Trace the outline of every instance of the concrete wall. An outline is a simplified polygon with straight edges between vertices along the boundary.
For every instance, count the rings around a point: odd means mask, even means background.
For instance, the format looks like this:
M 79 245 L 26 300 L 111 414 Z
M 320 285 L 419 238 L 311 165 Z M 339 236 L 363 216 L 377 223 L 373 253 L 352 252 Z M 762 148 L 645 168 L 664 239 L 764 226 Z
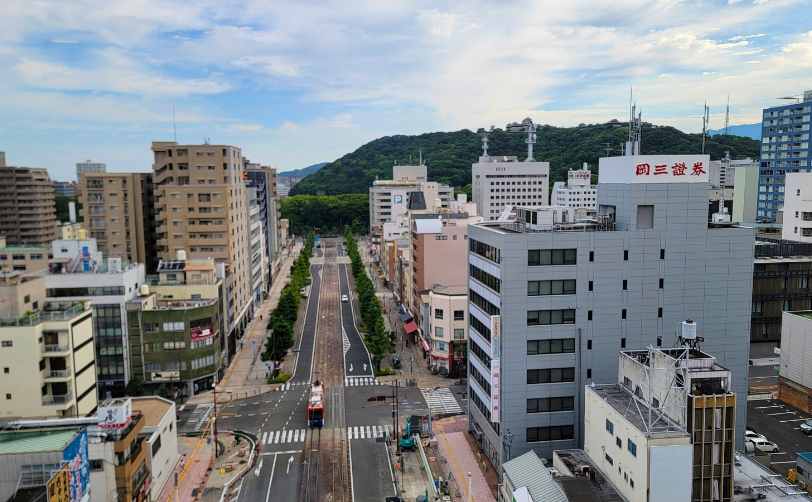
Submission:
M 92 493 L 98 498 L 106 500 L 114 500 L 116 488 L 115 467 L 115 460 L 113 442 L 98 442 L 88 441 L 88 457 L 90 461 L 90 483 Z M 101 469 L 93 470 L 93 460 L 101 460 L 102 464 Z
M 812 319 L 805 316 L 812 316 L 812 312 L 795 313 L 791 312 L 782 312 L 782 332 L 780 362 L 780 376 L 807 388 L 812 388 Z

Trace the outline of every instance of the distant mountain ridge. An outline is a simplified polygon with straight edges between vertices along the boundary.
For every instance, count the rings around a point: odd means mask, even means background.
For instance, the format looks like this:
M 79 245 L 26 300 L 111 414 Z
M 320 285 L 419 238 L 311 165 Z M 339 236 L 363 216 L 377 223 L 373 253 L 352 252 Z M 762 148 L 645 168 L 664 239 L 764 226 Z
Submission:
M 320 170 L 320 169 L 328 164 L 326 161 L 321 163 L 315 164 L 304 168 L 290 171 L 282 172 L 277 174 L 278 177 L 287 177 L 300 176 L 304 178 Z
M 762 123 L 757 123 L 755 124 L 747 124 L 730 126 L 730 134 L 738 136 L 747 137 L 760 141 L 761 137 Z M 718 130 L 711 130 L 710 133 L 713 136 L 725 133 L 723 128 Z
M 366 194 L 375 179 L 392 179 L 394 164 L 408 164 L 410 155 L 414 163 L 421 153 L 427 167 L 429 180 L 462 188 L 471 183 L 471 167 L 482 153 L 482 136 L 465 128 L 461 131 L 428 133 L 412 136 L 399 135 L 384 137 L 374 140 L 322 168 L 292 188 L 290 195 L 339 195 L 351 193 Z M 557 181 L 566 181 L 568 169 L 579 169 L 585 162 L 597 174 L 598 159 L 607 156 L 607 143 L 610 155 L 621 155 L 621 147 L 628 138 L 628 132 L 624 123 L 608 123 L 566 128 L 543 125 L 538 127 L 533 156 L 536 160 L 550 163 L 550 186 Z M 698 154 L 701 150 L 701 134 L 687 134 L 669 126 L 643 125 L 641 148 L 642 154 Z M 706 141 L 706 151 L 713 160 L 719 160 L 728 150 L 732 159 L 759 158 L 760 141 L 730 134 L 715 136 Z M 489 153 L 493 156 L 517 156 L 520 162 L 527 157 L 526 134 L 495 129 L 489 133 Z

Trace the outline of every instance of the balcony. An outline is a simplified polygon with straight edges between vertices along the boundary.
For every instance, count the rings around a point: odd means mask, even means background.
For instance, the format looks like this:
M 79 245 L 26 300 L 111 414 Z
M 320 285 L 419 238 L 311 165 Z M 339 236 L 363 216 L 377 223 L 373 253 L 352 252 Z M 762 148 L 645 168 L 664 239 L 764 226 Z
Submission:
M 33 326 L 43 322 L 51 322 L 66 321 L 71 319 L 91 307 L 89 302 L 67 302 L 64 304 L 56 304 L 59 310 L 38 311 L 19 318 L 14 317 L 10 318 L 0 318 L 0 327 L 5 326 Z
M 73 396 L 71 391 L 66 394 L 58 395 L 47 395 L 42 397 L 42 404 L 46 406 L 59 406 L 63 407 L 70 406 L 73 401 Z
M 54 356 L 59 357 L 65 357 L 70 355 L 70 345 L 54 344 L 47 344 L 42 346 L 42 355 Z
M 63 382 L 71 379 L 73 374 L 71 368 L 67 368 L 62 370 L 43 370 L 43 381 L 47 383 L 50 382 Z

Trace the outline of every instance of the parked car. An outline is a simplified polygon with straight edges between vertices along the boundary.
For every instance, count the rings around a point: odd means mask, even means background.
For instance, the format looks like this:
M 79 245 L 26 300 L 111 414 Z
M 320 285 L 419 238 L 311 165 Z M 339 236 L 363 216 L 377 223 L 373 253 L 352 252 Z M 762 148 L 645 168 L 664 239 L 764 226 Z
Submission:
M 810 420 L 800 425 L 800 431 L 808 435 L 812 433 L 812 420 Z
M 772 453 L 780 451 L 778 447 L 775 443 L 765 439 L 756 439 L 751 441 L 755 447 L 762 451 L 768 453 Z
M 348 299 L 348 295 L 342 295 L 341 297 L 341 301 L 344 302 L 346 302 L 350 301 Z
M 760 439 L 767 440 L 767 438 L 763 435 L 752 430 L 747 430 L 745 434 L 746 441 L 747 440 L 751 440 Z

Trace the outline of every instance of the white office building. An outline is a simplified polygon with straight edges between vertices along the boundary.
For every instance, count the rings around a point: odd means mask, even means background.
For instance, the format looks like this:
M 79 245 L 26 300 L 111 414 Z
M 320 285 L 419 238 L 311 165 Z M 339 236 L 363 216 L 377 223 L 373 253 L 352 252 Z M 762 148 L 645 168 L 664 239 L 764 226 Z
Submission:
M 496 220 L 507 206 L 541 206 L 549 204 L 549 162 L 519 162 L 516 156 L 489 156 L 486 150 L 484 155 L 479 158 L 479 162 L 472 165 L 472 193 L 473 201 L 476 205 L 478 214 L 482 216 L 488 221 Z
M 416 166 L 404 165 L 393 167 L 393 180 L 375 180 L 369 190 L 370 216 L 370 226 L 374 234 L 380 234 L 383 224 L 395 220 L 398 215 L 406 212 L 410 194 L 414 192 L 423 192 L 423 198 L 428 206 L 434 207 L 438 198 L 441 208 L 449 209 L 454 196 L 454 191 L 453 187 L 435 182 L 427 182 L 427 167 L 423 165 Z
M 812 243 L 812 173 L 787 173 L 785 179 L 785 199 L 784 203 L 782 239 Z
M 88 159 L 84 162 L 76 163 L 77 180 L 79 175 L 87 173 L 106 173 L 106 163 L 93 162 L 93 161 Z
M 560 182 L 554 183 L 552 193 L 552 205 L 572 207 L 575 208 L 585 208 L 589 210 L 595 210 L 597 197 L 597 185 L 591 185 L 591 172 L 588 168 L 588 166 L 585 162 L 583 168 L 579 170 L 568 170 L 568 183 Z

